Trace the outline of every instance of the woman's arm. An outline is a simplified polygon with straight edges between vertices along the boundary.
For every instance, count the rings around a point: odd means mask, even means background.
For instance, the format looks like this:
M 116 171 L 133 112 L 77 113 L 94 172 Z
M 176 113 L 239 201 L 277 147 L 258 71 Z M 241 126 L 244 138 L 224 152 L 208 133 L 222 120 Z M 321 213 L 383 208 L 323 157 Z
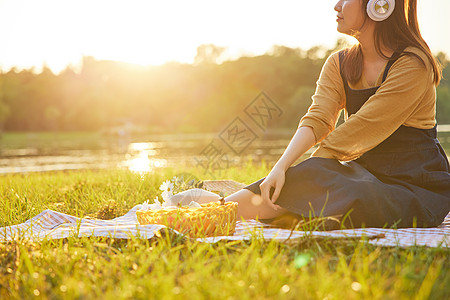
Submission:
M 339 63 L 339 54 L 337 51 L 327 59 L 323 67 L 317 83 L 316 90 L 312 98 L 313 101 L 306 114 L 301 119 L 298 127 L 307 126 L 312 128 L 316 139 L 316 143 L 320 142 L 331 132 L 335 129 L 336 124 L 340 111 L 345 107 L 345 93 L 342 79 L 340 74 Z
M 307 126 L 300 126 L 297 130 L 286 149 L 281 157 L 260 185 L 261 195 L 264 202 L 271 207 L 276 210 L 280 207 L 273 203 L 277 200 L 285 181 L 285 172 L 299 157 L 317 143 L 312 128 Z M 271 188 L 274 188 L 274 192 L 270 200 L 270 192 Z
M 329 57 L 323 67 L 317 83 L 316 91 L 313 97 L 313 102 L 309 109 L 307 114 L 301 119 L 297 130 L 283 154 L 260 185 L 261 195 L 264 202 L 274 209 L 278 207 L 273 203 L 277 200 L 285 181 L 285 173 L 290 166 L 302 155 L 313 146 L 327 136 L 334 129 L 338 114 L 343 107 L 343 98 L 344 92 L 341 78 L 339 73 L 338 60 L 338 54 L 336 53 Z M 271 188 L 274 188 L 274 193 L 270 199 L 270 194 Z
M 308 113 L 303 116 L 296 132 L 282 156 L 274 167 L 286 171 L 296 160 L 313 146 L 325 138 L 330 132 L 334 130 L 337 117 L 343 106 L 343 98 L 345 93 L 343 87 L 342 81 L 339 70 L 339 53 L 335 53 L 328 58 L 323 67 L 317 83 L 316 91 L 312 98 L 314 103 L 308 108 Z
M 316 144 L 315 136 L 312 128 L 308 126 L 299 127 L 284 152 L 273 168 L 279 168 L 285 172 L 297 159 L 312 147 Z

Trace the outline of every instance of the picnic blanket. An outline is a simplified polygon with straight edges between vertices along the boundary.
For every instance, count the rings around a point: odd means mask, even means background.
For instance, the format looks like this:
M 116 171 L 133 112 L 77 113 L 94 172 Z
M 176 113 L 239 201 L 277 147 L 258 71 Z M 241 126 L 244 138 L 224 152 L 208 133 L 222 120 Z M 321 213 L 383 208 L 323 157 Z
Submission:
M 17 240 L 41 241 L 45 239 L 58 239 L 72 237 L 108 237 L 118 239 L 125 239 L 136 238 L 149 239 L 166 226 L 160 225 L 140 225 L 136 216 L 136 210 L 140 209 L 142 205 L 137 205 L 124 215 L 111 220 L 104 220 L 81 218 L 51 210 L 45 210 L 36 216 L 21 224 L 0 228 L 0 242 L 5 242 Z M 256 236 L 268 240 L 286 241 L 299 239 L 307 237 L 315 237 L 353 239 L 367 238 L 369 243 L 382 246 L 406 247 L 415 246 L 440 247 L 450 248 L 450 212 L 441 226 L 434 228 L 416 228 L 394 229 L 371 228 L 324 231 L 302 231 L 274 228 L 269 225 L 254 220 L 238 221 L 234 235 L 202 238 L 196 239 L 201 242 L 214 243 L 221 240 L 250 240 Z M 231 180 L 206 182 L 205 188 L 216 191 L 222 190 L 224 194 L 228 194 L 241 188 L 244 185 Z

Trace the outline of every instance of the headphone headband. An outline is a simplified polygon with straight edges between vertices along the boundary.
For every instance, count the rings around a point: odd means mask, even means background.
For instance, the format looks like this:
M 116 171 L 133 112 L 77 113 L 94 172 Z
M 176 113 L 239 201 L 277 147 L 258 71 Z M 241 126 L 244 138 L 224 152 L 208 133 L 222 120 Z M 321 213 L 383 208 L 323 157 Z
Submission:
M 395 0 L 369 0 L 368 4 L 367 5 L 367 13 L 369 17 L 373 20 L 378 22 L 386 20 L 393 12 L 395 7 Z

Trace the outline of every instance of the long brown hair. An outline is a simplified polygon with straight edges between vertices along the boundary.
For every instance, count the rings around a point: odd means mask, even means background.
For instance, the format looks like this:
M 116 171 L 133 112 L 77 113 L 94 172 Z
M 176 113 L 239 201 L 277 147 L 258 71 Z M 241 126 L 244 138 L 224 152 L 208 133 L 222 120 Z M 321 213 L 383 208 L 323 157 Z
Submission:
M 381 51 L 381 44 L 390 49 L 394 50 L 411 46 L 418 48 L 424 52 L 432 65 L 434 74 L 434 82 L 437 87 L 442 77 L 442 69 L 440 65 L 433 56 L 428 45 L 424 40 L 419 30 L 417 14 L 417 0 L 396 0 L 395 8 L 392 14 L 388 19 L 376 23 L 374 34 L 375 46 L 377 53 L 384 58 L 389 59 Z M 347 80 L 352 83 L 358 82 L 362 74 L 363 68 L 363 55 L 361 46 L 358 42 L 356 45 L 346 51 L 345 57 L 343 61 L 343 73 Z M 366 11 L 367 4 L 369 0 L 362 0 L 362 9 L 366 15 L 366 21 L 368 17 Z M 413 53 L 404 51 L 403 53 L 416 56 L 425 66 L 425 64 L 421 57 Z

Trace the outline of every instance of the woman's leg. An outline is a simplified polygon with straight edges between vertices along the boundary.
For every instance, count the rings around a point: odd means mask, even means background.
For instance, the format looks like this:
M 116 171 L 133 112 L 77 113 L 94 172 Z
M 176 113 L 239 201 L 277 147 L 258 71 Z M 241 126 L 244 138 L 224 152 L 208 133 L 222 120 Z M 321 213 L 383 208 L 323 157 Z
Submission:
M 267 204 L 263 202 L 261 195 L 252 192 L 246 189 L 242 189 L 224 198 L 226 202 L 231 201 L 238 203 L 238 208 L 237 219 L 240 220 L 241 218 L 248 219 L 270 219 L 278 217 L 289 212 L 285 209 L 280 207 L 278 210 L 275 210 Z
M 252 192 L 246 189 L 242 189 L 224 198 L 226 202 L 231 201 L 238 203 L 238 210 L 237 219 L 240 220 L 241 218 L 248 219 L 270 219 L 278 217 L 289 212 L 285 209 L 280 207 L 278 210 L 275 210 L 267 204 L 263 202 L 261 195 Z M 185 205 L 190 203 L 191 201 L 195 201 L 199 203 L 206 203 L 218 200 L 220 196 L 208 191 L 197 189 L 190 189 L 177 194 L 173 196 L 173 201 L 176 203 L 181 202 Z

